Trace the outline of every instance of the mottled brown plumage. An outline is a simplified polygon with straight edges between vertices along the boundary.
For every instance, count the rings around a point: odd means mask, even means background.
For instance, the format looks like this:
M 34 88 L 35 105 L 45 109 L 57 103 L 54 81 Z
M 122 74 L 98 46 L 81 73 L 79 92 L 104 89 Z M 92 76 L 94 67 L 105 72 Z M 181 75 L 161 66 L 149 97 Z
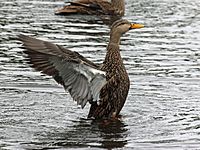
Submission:
M 109 15 L 120 16 L 120 17 L 124 15 L 125 9 L 125 4 L 124 0 L 111 0 L 111 2 L 110 2 L 107 0 L 76 0 L 72 2 L 68 2 L 68 5 L 64 6 L 63 8 L 59 9 L 54 13 L 56 14 L 60 14 L 64 15 L 73 14 L 81 14 L 98 15 Z
M 132 24 L 125 20 L 117 20 L 112 26 L 110 34 L 110 41 L 107 47 L 107 51 L 105 59 L 102 65 L 97 65 L 87 59 L 78 53 L 67 49 L 61 46 L 44 41 L 29 37 L 24 35 L 20 35 L 19 38 L 23 43 L 28 60 L 28 63 L 32 64 L 32 67 L 39 71 L 43 73 L 51 76 L 68 91 L 74 100 L 80 105 L 81 105 L 83 109 L 87 102 L 90 102 L 91 106 L 88 116 L 90 118 L 100 119 L 101 118 L 109 118 L 116 117 L 119 113 L 124 105 L 126 98 L 128 94 L 130 82 L 129 83 L 129 78 L 122 60 L 120 53 L 119 47 L 120 39 L 121 35 L 131 29 L 144 27 L 139 24 Z

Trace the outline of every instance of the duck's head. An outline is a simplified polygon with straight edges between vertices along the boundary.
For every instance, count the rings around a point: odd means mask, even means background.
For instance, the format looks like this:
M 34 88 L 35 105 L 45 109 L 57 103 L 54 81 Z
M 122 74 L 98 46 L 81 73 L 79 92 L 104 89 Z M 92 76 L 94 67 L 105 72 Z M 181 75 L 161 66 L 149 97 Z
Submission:
M 111 29 L 111 33 L 118 34 L 122 35 L 123 34 L 132 29 L 134 29 L 143 28 L 144 26 L 145 25 L 135 23 L 131 23 L 127 20 L 123 19 L 121 19 L 116 21 L 112 24 Z
M 132 29 L 134 29 L 143 28 L 144 26 L 145 25 L 135 23 L 131 23 L 127 20 L 123 19 L 121 19 L 116 21 L 112 24 L 110 34 L 110 43 L 115 43 L 119 44 L 120 40 L 120 38 L 123 34 Z

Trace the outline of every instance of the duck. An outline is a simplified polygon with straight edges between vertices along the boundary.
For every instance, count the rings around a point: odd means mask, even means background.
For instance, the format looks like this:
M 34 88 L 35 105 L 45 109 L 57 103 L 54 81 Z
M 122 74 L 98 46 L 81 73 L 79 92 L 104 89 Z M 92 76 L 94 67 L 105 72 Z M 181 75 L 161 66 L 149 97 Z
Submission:
M 78 0 L 71 2 L 66 2 L 69 4 L 64 6 L 64 7 L 57 10 L 55 12 L 56 15 L 63 15 L 76 14 L 80 14 L 97 15 L 109 15 L 113 16 L 120 17 L 124 16 L 125 10 L 125 4 L 124 0 L 111 0 L 110 2 L 107 0 Z
M 57 83 L 62 85 L 66 91 L 68 91 L 74 101 L 83 108 L 88 102 L 90 105 L 90 109 L 88 114 L 88 118 L 97 119 L 108 119 L 117 118 L 125 103 L 128 93 L 130 85 L 129 77 L 124 64 L 123 59 L 120 53 L 120 40 L 121 36 L 130 30 L 134 29 L 143 28 L 145 25 L 130 22 L 124 19 L 121 19 L 114 22 L 111 27 L 110 32 L 110 36 L 109 41 L 106 52 L 105 58 L 102 64 L 98 64 L 94 63 L 82 55 L 75 51 L 72 51 L 62 46 L 38 39 L 22 34 L 17 37 L 21 41 L 23 50 L 26 55 L 26 62 L 32 66 L 35 70 L 52 77 Z

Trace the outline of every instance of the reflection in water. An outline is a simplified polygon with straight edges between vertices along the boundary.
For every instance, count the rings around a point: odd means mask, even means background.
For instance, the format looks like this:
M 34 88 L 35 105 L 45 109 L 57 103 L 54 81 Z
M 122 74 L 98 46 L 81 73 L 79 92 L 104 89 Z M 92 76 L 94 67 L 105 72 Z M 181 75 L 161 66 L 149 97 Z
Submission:
M 115 148 L 123 148 L 127 143 L 126 136 L 127 138 L 128 132 L 126 126 L 123 122 L 119 120 L 109 121 L 95 121 L 86 119 L 82 119 L 78 121 L 73 121 L 74 125 L 62 130 L 54 130 L 47 133 L 46 134 L 46 135 L 41 137 L 41 138 L 36 139 L 40 142 L 23 143 L 21 146 L 25 148 L 33 148 L 31 149 L 40 148 L 50 148 L 48 147 L 55 148 L 55 149 L 60 147 L 67 148 L 73 148 L 77 147 L 80 148 L 91 147 L 106 148 L 110 149 Z
M 98 125 L 98 130 L 99 130 L 101 135 L 100 136 L 103 140 L 101 142 L 102 146 L 100 147 L 109 148 L 120 148 L 124 147 L 127 143 L 126 136 L 127 138 L 128 133 L 126 127 L 126 126 L 123 122 L 119 120 L 114 120 L 116 121 L 104 122 L 105 123 L 99 122 L 94 122 L 94 125 Z

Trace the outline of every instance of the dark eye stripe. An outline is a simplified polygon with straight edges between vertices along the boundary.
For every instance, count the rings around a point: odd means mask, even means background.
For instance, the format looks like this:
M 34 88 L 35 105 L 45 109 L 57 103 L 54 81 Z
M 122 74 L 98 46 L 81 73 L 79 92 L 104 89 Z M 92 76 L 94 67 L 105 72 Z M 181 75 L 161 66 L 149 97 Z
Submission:
M 120 19 L 120 20 L 115 21 L 111 27 L 111 29 L 117 28 L 119 26 L 127 24 L 130 24 L 130 22 L 128 22 L 128 21 L 124 19 Z

